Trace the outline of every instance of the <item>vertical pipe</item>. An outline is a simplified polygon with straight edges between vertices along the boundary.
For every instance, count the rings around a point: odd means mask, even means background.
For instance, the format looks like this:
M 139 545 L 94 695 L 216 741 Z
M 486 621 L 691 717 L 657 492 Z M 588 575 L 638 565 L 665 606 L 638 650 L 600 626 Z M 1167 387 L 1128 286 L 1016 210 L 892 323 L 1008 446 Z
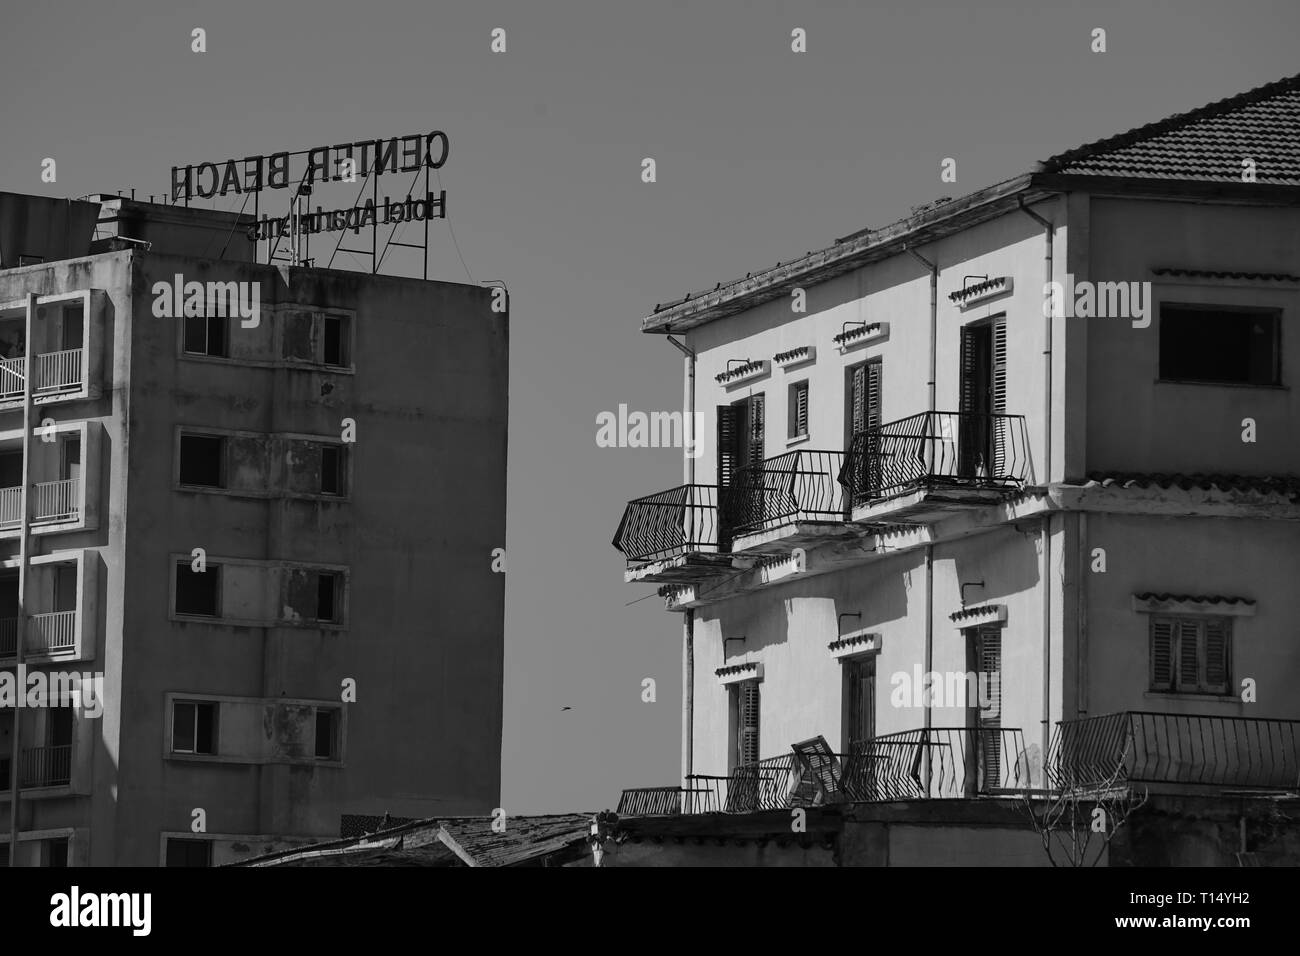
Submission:
M 32 432 L 34 347 L 32 334 L 37 303 L 36 293 L 28 293 L 25 320 L 25 353 L 23 362 L 24 402 L 22 450 L 22 477 L 16 660 L 15 675 L 19 680 L 19 693 L 26 693 L 21 678 L 24 660 L 27 613 L 26 589 L 30 539 L 30 494 L 31 480 L 30 448 Z M 10 836 L 9 867 L 17 866 L 19 842 L 18 834 L 21 776 L 21 716 L 24 708 L 16 700 L 11 747 Z
M 1053 397 L 1052 354 L 1053 330 L 1052 287 L 1053 275 L 1054 229 L 1052 223 L 1025 206 L 1023 196 L 1020 200 L 1020 210 L 1044 227 L 1045 243 L 1044 268 L 1044 341 L 1043 452 L 1044 472 L 1041 484 L 1050 485 L 1053 477 L 1052 430 Z M 1051 572 L 1052 557 L 1050 512 L 1043 517 L 1041 536 L 1043 560 L 1043 597 L 1042 604 L 1043 662 L 1042 691 L 1043 701 L 1042 732 L 1041 736 L 1043 760 L 1046 761 L 1050 745 L 1051 723 Z

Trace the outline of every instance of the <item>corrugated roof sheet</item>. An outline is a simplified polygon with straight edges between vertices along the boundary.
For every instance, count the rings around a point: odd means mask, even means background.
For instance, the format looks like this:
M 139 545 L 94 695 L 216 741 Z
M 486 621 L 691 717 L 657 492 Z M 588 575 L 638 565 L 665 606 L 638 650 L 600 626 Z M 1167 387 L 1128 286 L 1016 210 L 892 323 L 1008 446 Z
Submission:
M 1044 171 L 1061 174 L 1242 183 L 1243 159 L 1251 158 L 1256 165 L 1256 182 L 1274 185 L 1300 185 L 1300 75 L 1295 75 L 1193 110 L 1061 153 L 1046 161 Z

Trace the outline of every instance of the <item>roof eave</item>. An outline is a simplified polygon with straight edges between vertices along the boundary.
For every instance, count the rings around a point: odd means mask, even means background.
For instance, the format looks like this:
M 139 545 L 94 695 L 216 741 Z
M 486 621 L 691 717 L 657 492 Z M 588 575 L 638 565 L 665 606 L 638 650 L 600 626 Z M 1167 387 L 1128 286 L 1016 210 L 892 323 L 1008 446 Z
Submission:
M 1032 172 L 985 188 L 879 229 L 856 234 L 801 258 L 658 311 L 642 319 L 642 332 L 656 334 L 681 332 L 747 310 L 788 293 L 793 287 L 818 283 L 852 271 L 868 263 L 894 256 L 907 249 L 939 239 L 978 223 L 1001 216 L 1023 202 L 1030 203 L 1046 198 L 1057 190 L 1039 188 Z

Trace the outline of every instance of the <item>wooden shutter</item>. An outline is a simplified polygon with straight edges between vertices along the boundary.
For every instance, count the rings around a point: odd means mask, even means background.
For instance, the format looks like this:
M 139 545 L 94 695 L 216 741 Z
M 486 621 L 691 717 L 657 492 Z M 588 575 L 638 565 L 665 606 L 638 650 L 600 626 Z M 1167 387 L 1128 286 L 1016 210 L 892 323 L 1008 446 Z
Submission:
M 1174 631 L 1175 624 L 1170 618 L 1152 616 L 1150 621 L 1151 673 L 1151 691 L 1168 691 L 1173 689 Z
M 717 409 L 717 483 L 721 488 L 730 486 L 734 480 L 735 474 L 740 465 L 738 461 L 739 447 L 738 421 L 739 417 L 739 409 L 730 405 L 719 405 Z
M 990 410 L 994 415 L 1005 415 L 1007 404 L 1007 332 L 1005 319 L 994 322 L 992 329 L 992 360 Z M 993 418 L 988 425 L 992 435 L 992 448 L 991 477 L 998 478 L 1008 473 L 1007 453 L 1008 423 L 1005 418 Z
M 765 445 L 765 428 L 764 395 L 760 393 L 751 397 L 749 401 L 749 409 L 748 460 L 747 465 L 761 466 L 764 459 Z
M 989 693 L 990 716 L 979 715 L 980 726 L 999 727 L 1002 713 L 1001 692 L 1002 688 L 1001 675 L 1002 650 L 1001 645 L 1002 630 L 1000 626 L 986 625 L 979 628 L 978 639 L 978 667 L 979 675 L 990 675 L 986 678 L 979 676 L 980 690 L 987 684 Z M 976 699 L 977 709 L 983 703 Z
M 1178 668 L 1176 689 L 1180 691 L 1195 691 L 1199 689 L 1200 665 L 1199 646 L 1200 624 L 1189 621 L 1179 621 L 1175 623 L 1177 663 Z
M 977 409 L 978 398 L 975 393 L 978 376 L 975 365 L 977 353 L 975 328 L 969 326 L 963 326 L 960 331 L 960 354 L 959 412 L 971 412 Z
M 755 766 L 759 761 L 759 734 L 760 704 L 759 681 L 749 680 L 738 684 L 738 739 L 737 764 L 742 767 Z
M 808 410 L 809 382 L 797 383 L 792 389 L 790 435 L 791 438 L 806 436 L 808 432 Z
M 1230 622 L 1226 619 L 1211 619 L 1204 624 L 1205 642 L 1205 673 L 1204 690 L 1213 693 L 1227 693 L 1230 676 Z
M 876 361 L 866 364 L 865 427 L 869 429 L 879 427 L 882 423 L 882 362 Z
M 866 429 L 866 365 L 860 365 L 851 369 L 850 388 L 850 410 L 851 430 L 850 439 Z

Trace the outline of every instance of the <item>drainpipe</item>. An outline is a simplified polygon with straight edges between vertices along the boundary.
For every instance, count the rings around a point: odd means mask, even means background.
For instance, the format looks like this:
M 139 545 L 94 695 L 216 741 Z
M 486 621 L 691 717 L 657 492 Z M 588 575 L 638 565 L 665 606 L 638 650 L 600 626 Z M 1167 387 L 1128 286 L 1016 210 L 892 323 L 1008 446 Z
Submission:
M 26 626 L 27 620 L 26 589 L 30 542 L 31 436 L 32 428 L 34 351 L 33 328 L 37 302 L 37 294 L 28 293 L 25 320 L 25 353 L 23 369 L 24 389 L 24 411 L 23 415 L 21 521 L 18 590 L 18 613 L 15 676 L 21 675 L 24 661 Z M 9 867 L 18 866 L 19 834 L 19 813 L 21 782 L 21 717 L 24 707 L 15 706 L 12 726 L 9 852 Z M 19 686 L 18 693 L 25 693 L 25 687 Z
M 683 721 L 683 783 L 693 774 L 694 663 L 694 609 L 688 608 L 685 613 L 684 632 Z M 697 449 L 689 447 L 693 443 L 697 448 L 702 436 L 695 433 L 695 395 L 696 353 L 670 335 L 666 340 L 684 354 L 686 370 L 686 420 L 683 424 L 683 437 L 689 433 L 688 447 L 684 448 L 684 480 L 689 487 L 695 484 L 695 457 L 690 453 Z M 688 488 L 687 522 L 692 522 L 693 509 L 689 505 L 691 492 Z M 690 541 L 691 529 L 688 523 L 687 536 Z
M 936 412 L 938 273 L 937 264 L 928 260 L 906 245 L 904 249 L 930 271 L 929 361 L 928 366 L 928 412 Z M 924 551 L 926 586 L 925 626 L 925 673 L 930 674 L 933 668 L 934 631 L 933 570 L 934 545 L 927 544 Z M 930 695 L 924 695 L 924 730 L 930 731 L 933 720 Z M 923 765 L 926 775 L 925 786 L 928 794 L 929 770 L 928 761 Z
M 1043 402 L 1044 468 L 1043 485 L 1050 486 L 1052 479 L 1052 369 L 1053 311 L 1050 307 L 1053 275 L 1054 229 L 1053 224 L 1027 207 L 1022 196 L 1019 200 L 1019 209 L 1042 226 L 1045 234 L 1044 279 L 1044 397 Z M 1051 515 L 1048 511 L 1044 516 L 1041 533 L 1044 572 L 1042 609 L 1043 657 L 1042 695 L 1043 699 L 1042 740 L 1042 758 L 1045 766 L 1050 746 L 1051 724 L 1051 689 L 1050 678 L 1051 656 L 1050 642 L 1052 554 L 1051 543 Z

